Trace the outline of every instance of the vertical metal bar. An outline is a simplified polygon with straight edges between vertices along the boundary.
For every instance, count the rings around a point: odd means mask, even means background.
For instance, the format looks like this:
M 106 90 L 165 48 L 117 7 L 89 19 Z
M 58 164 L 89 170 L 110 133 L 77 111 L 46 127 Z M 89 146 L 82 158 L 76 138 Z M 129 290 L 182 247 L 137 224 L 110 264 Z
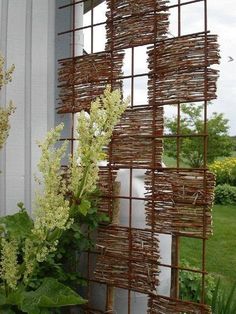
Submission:
M 107 313 L 111 313 L 112 314 L 114 310 L 115 289 L 116 288 L 112 285 L 107 285 L 106 305 L 106 309 Z M 118 198 L 114 198 L 113 201 L 112 215 L 112 219 L 111 221 L 112 225 L 119 225 L 120 219 L 119 220 L 120 208 L 120 199 Z M 115 195 L 119 195 L 121 186 L 120 182 L 114 182 L 113 190 Z
M 113 83 L 114 85 L 113 76 L 113 72 L 114 66 L 113 62 L 114 58 L 114 29 L 113 25 L 114 5 L 114 0 L 111 0 L 111 6 L 110 10 L 111 16 L 110 15 L 111 31 L 111 46 L 109 47 L 111 55 L 111 68 L 110 81 L 111 89 L 113 89 Z M 108 178 L 109 182 L 108 189 L 109 195 L 113 195 L 113 181 L 112 162 L 112 152 L 113 148 L 112 147 L 113 140 L 111 137 L 111 139 L 108 150 L 108 168 L 109 174 Z M 108 214 L 111 219 L 112 217 L 112 202 L 110 198 L 108 201 Z M 106 294 L 106 306 L 108 306 L 109 298 L 109 294 L 110 290 L 109 289 L 109 285 L 107 285 Z
M 91 53 L 95 52 L 94 51 L 94 0 L 91 0 Z
M 72 75 L 74 80 L 75 74 L 75 57 L 76 53 L 75 48 L 75 30 L 76 26 L 75 7 L 75 0 L 72 0 L 73 5 L 72 8 L 72 26 L 73 30 L 72 35 L 72 51 L 73 67 L 73 71 Z M 74 154 L 74 131 L 75 125 L 74 121 L 75 117 L 75 113 L 73 111 L 71 114 L 71 126 L 70 135 L 71 139 L 70 140 L 71 144 L 70 151 L 72 158 Z M 72 89 L 72 93 L 73 95 L 72 104 L 74 110 L 75 104 L 75 85 L 73 83 Z M 77 260 L 77 252 L 72 252 L 74 253 L 75 261 Z M 73 265 L 74 268 L 77 269 L 77 265 Z M 72 313 L 73 310 L 70 309 L 70 313 Z
M 72 26 L 73 30 L 72 35 L 72 49 L 73 67 L 73 79 L 75 76 L 75 27 L 76 29 L 75 20 L 75 0 L 71 0 L 74 5 L 72 7 Z M 70 133 L 71 139 L 71 154 L 73 157 L 74 151 L 74 112 L 72 112 L 71 115 L 71 135 Z M 72 91 L 73 95 L 72 103 L 73 109 L 75 106 L 75 88 L 74 83 L 72 89 L 74 90 Z
M 175 266 L 177 266 L 177 268 L 172 268 L 171 271 L 171 296 L 175 298 L 179 298 L 179 268 L 178 270 L 179 262 L 180 240 L 179 236 L 173 235 L 172 238 L 172 245 L 171 260 L 171 264 Z M 178 102 L 177 107 L 177 129 L 176 150 L 176 161 L 177 173 L 180 166 L 180 153 L 181 147 L 180 148 L 181 119 L 181 106 L 180 102 Z M 178 37 L 182 36 L 181 35 L 181 0 L 178 0 Z
M 152 175 L 151 181 L 152 179 L 152 221 L 151 225 L 152 249 L 152 261 L 153 259 L 153 252 L 154 252 L 153 248 L 155 244 L 154 245 L 155 230 L 154 232 L 155 218 L 154 214 L 155 210 L 155 179 L 156 157 L 156 119 L 157 115 L 156 104 L 156 84 L 157 58 L 157 2 L 158 1 L 154 0 L 154 51 L 154 62 L 153 83 L 153 91 L 154 97 L 152 105 L 152 133 L 153 137 L 152 144 L 152 161 L 151 165 L 152 169 L 151 171 Z M 152 274 L 153 272 L 153 267 L 151 270 Z
M 130 168 L 129 185 L 129 281 L 128 300 L 128 314 L 132 313 L 131 312 L 131 289 L 130 291 L 131 285 L 131 277 L 132 267 L 131 263 L 132 253 L 132 245 L 133 247 L 132 238 L 132 210 L 133 184 L 133 169 L 131 164 Z M 132 47 L 131 50 L 131 108 L 135 107 L 134 106 L 134 47 Z
M 206 198 L 206 196 L 207 190 L 206 192 L 207 186 L 206 170 L 207 164 L 207 148 L 208 142 L 207 131 L 208 133 L 207 124 L 207 116 L 208 114 L 207 109 L 208 103 L 207 99 L 208 85 L 207 69 L 208 63 L 207 61 L 208 57 L 207 30 L 208 26 L 207 15 L 207 0 L 204 0 L 204 23 L 205 39 L 204 52 L 205 58 L 204 79 L 204 132 L 205 136 L 204 137 L 204 146 L 203 150 L 204 152 L 203 156 L 204 178 L 204 194 Z M 201 299 L 201 303 L 205 303 L 205 285 L 206 257 L 206 229 L 207 225 L 206 212 L 206 205 L 204 205 L 203 214 L 203 230 L 202 251 L 202 284 Z

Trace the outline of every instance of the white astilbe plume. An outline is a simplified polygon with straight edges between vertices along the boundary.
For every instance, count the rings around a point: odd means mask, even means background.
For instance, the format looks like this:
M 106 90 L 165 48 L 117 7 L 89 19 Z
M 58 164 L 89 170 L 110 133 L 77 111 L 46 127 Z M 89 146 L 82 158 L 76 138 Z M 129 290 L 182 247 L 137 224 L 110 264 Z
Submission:
M 65 230 L 69 228 L 72 222 L 70 218 L 70 206 L 69 201 L 65 199 L 66 186 L 65 181 L 62 177 L 61 172 L 61 161 L 65 153 L 67 146 L 67 142 L 63 143 L 60 148 L 55 148 L 55 146 L 60 137 L 60 134 L 63 128 L 63 124 L 60 124 L 54 129 L 48 132 L 46 139 L 41 143 L 38 144 L 42 152 L 38 167 L 42 175 L 41 181 L 43 185 L 43 191 L 36 193 L 35 209 L 34 214 L 34 226 L 32 230 L 33 240 L 29 239 L 26 240 L 24 251 L 26 269 L 25 276 L 25 282 L 34 268 L 35 260 L 38 262 L 43 262 L 47 257 L 49 253 L 55 251 L 58 243 L 57 239 L 50 242 L 49 238 L 55 230 Z
M 69 185 L 67 188 L 65 181 L 62 177 L 61 172 L 61 161 L 66 151 L 67 143 L 62 144 L 60 148 L 55 148 L 63 128 L 63 124 L 58 125 L 55 129 L 48 133 L 46 138 L 39 146 L 42 152 L 38 167 L 42 175 L 43 192 L 37 194 L 36 201 L 36 208 L 34 212 L 34 226 L 32 230 L 33 237 L 26 239 L 24 249 L 24 261 L 25 265 L 24 282 L 27 283 L 34 270 L 37 263 L 45 261 L 49 253 L 56 250 L 60 236 L 57 236 L 57 232 L 65 230 L 69 228 L 73 222 L 73 212 L 70 207 L 70 203 L 65 197 L 66 194 L 71 194 L 74 199 L 85 197 L 86 198 L 86 194 L 95 190 L 98 178 L 98 163 L 106 157 L 103 151 L 105 146 L 109 144 L 114 127 L 127 107 L 127 103 L 122 102 L 120 91 L 111 91 L 110 87 L 107 87 L 103 95 L 91 104 L 90 114 L 83 111 L 78 114 L 78 149 L 71 161 L 69 168 Z
M 12 75 L 14 71 L 16 65 L 12 64 L 9 69 L 5 70 L 5 61 L 4 57 L 0 54 L 0 89 L 5 85 L 12 81 Z
M 121 98 L 121 94 L 119 90 L 112 91 L 109 85 L 105 90 L 103 95 L 91 104 L 90 115 L 86 112 L 82 111 L 78 114 L 77 134 L 78 142 L 78 148 L 71 163 L 71 182 L 70 189 L 76 198 L 81 198 L 83 194 L 93 192 L 96 187 L 99 172 L 98 163 L 106 158 L 106 154 L 104 153 L 104 149 L 109 143 L 111 139 L 114 127 L 118 122 L 121 116 L 127 107 L 128 101 L 123 102 Z
M 2 149 L 5 143 L 8 136 L 10 127 L 9 120 L 10 115 L 15 111 L 15 107 L 11 101 L 10 101 L 9 105 L 5 108 L 0 107 L 0 149 Z M 0 89 L 1 91 L 2 87 L 12 80 L 12 75 L 15 68 L 14 64 L 7 70 L 5 70 L 5 61 L 3 57 L 0 52 Z
M 2 237 L 1 242 L 1 252 L 0 271 L 0 275 L 2 280 L 6 282 L 6 283 L 11 289 L 15 290 L 17 285 L 17 282 L 20 276 L 19 275 L 19 266 L 17 260 L 18 248 L 18 244 L 16 240 L 12 239 L 13 240 L 8 240 Z
M 10 125 L 9 122 L 9 118 L 12 113 L 14 113 L 15 109 L 15 108 L 12 102 L 10 102 L 9 106 L 6 108 L 0 108 L 0 149 L 2 149 L 4 145 L 9 134 Z

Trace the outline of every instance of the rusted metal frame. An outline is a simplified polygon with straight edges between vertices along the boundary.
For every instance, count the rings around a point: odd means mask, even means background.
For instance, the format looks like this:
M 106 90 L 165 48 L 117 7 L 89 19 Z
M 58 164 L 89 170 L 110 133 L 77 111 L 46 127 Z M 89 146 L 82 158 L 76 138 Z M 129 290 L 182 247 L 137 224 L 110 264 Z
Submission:
M 182 37 L 180 38 L 190 37 L 188 36 L 192 36 L 194 37 L 202 34 L 203 35 L 206 33 L 210 33 L 210 31 L 205 31 L 207 32 L 202 31 L 200 32 L 196 32 L 180 36 Z M 164 42 L 173 41 L 173 39 L 178 38 L 178 36 L 174 36 L 174 37 L 162 39 L 156 40 L 157 44 Z M 155 43 L 153 42 L 148 43 L 150 44 L 145 43 L 141 43 L 135 47 L 147 46 L 148 45 L 152 45 Z M 75 29 L 77 30 L 81 30 L 92 27 L 89 25 Z M 59 63 L 60 61 L 64 61 L 70 59 L 72 59 L 68 57 L 69 58 L 64 58 L 58 59 Z M 122 48 L 113 48 L 113 51 L 117 51 L 122 50 L 120 49 Z M 129 49 L 131 47 L 129 46 L 124 46 L 122 49 Z M 111 52 L 111 49 L 106 49 L 106 52 Z M 152 49 L 152 46 L 151 46 L 147 48 L 150 49 Z M 101 24 L 105 24 L 107 23 L 103 23 Z M 97 24 L 93 25 L 96 26 Z M 59 35 L 60 33 L 56 34 Z M 64 35 L 64 32 L 63 34 L 60 35 Z M 69 31 L 72 32 L 72 31 L 73 30 Z M 101 51 L 100 53 L 102 53 Z M 79 56 L 78 57 L 79 59 Z
M 71 116 L 71 152 L 72 157 L 74 153 L 74 117 L 75 115 L 72 111 Z M 74 77 L 75 73 L 75 60 L 74 62 L 75 56 L 75 31 L 73 31 L 72 36 L 72 49 L 73 67 L 73 72 L 72 74 Z M 75 28 L 75 8 L 73 5 L 72 10 L 72 26 L 74 30 Z M 75 105 L 75 86 L 73 86 L 72 89 L 73 98 L 72 102 L 74 108 Z M 75 0 L 71 0 L 73 1 Z
M 150 263 L 159 265 L 160 266 L 170 268 L 174 268 L 180 270 L 196 273 L 201 274 L 207 274 L 206 270 L 204 273 L 201 269 L 193 269 L 188 267 L 184 267 L 177 265 L 167 264 L 156 261 L 158 262 L 150 262 Z M 133 230 L 140 231 L 153 232 L 149 229 L 133 228 L 132 228 Z M 92 250 L 91 249 L 90 253 L 96 255 L 100 255 L 101 253 L 100 251 Z M 137 260 L 131 257 L 130 260 L 136 262 Z M 191 236 L 187 236 L 187 237 L 191 237 L 192 238 Z M 112 254 L 109 255 L 112 256 L 113 256 Z M 116 257 L 116 255 L 115 254 L 114 257 Z M 96 280 L 97 282 L 97 279 L 93 279 Z M 85 279 L 87 278 L 82 278 Z M 147 294 L 149 293 L 148 291 Z
M 165 295 L 158 294 L 156 295 L 155 293 L 155 296 L 158 296 L 163 298 L 167 300 L 174 301 L 178 302 L 180 300 L 173 297 L 168 297 Z M 186 301 L 188 300 L 184 301 L 187 304 L 192 305 L 196 305 L 200 307 L 204 306 L 204 304 L 195 303 L 190 301 Z M 97 283 L 101 283 L 102 282 L 95 279 L 91 279 L 91 282 Z M 98 313 L 102 313 L 104 314 L 104 312 L 93 308 L 94 311 L 98 311 Z M 118 285 L 115 287 L 120 288 L 126 290 L 123 286 Z M 92 308 L 87 308 L 86 306 L 86 309 L 90 309 Z M 134 288 L 133 291 L 136 291 Z M 149 292 L 148 294 L 150 295 Z M 139 292 L 138 290 L 137 292 Z
M 90 274 L 91 262 L 91 254 L 90 250 L 88 250 L 87 255 L 87 280 L 88 284 L 87 287 L 87 298 L 88 302 L 87 307 L 91 306 L 90 305 L 91 287 L 91 278 Z M 92 8 L 91 13 L 91 22 L 90 20 L 91 26 L 91 53 L 93 53 L 93 24 L 92 26 L 93 20 L 93 0 L 89 0 L 91 1 Z M 90 238 L 89 229 L 88 231 L 88 238 Z M 86 0 L 81 1 L 84 3 L 85 3 Z
M 141 74 L 134 74 L 133 76 L 131 75 L 121 76 L 117 76 L 117 77 L 113 79 L 113 81 L 124 79 L 131 79 L 132 77 L 136 78 L 137 77 L 141 77 L 148 76 L 148 73 L 143 73 Z M 103 80 L 96 79 L 94 80 L 87 80 L 86 83 L 107 82 L 108 84 L 111 80 L 112 79 L 106 79 L 108 80 L 103 79 Z M 57 86 L 58 88 L 67 87 L 71 87 L 74 85 L 72 84 L 62 84 Z M 80 84 L 75 84 L 75 86 L 78 85 Z
M 72 3 L 58 7 L 58 9 L 63 9 L 68 7 L 71 6 L 84 2 L 89 1 L 91 0 L 81 0 L 79 1 L 75 1 L 72 5 Z M 189 1 L 181 4 L 182 6 L 185 5 L 193 3 L 205 1 L 203 0 L 191 0 L 193 1 Z M 178 6 L 177 4 L 175 5 L 167 6 L 167 8 L 177 7 Z
M 154 227 L 155 223 L 155 217 L 154 213 L 155 209 L 155 192 L 154 188 L 155 184 L 155 176 L 156 156 L 156 141 L 155 137 L 153 138 L 152 145 L 152 179 L 151 177 L 152 183 L 152 210 L 151 225 L 151 229 L 152 247 L 154 244 L 154 237 L 156 236 Z M 156 98 L 156 71 L 157 65 L 156 67 L 157 59 L 156 61 L 157 47 L 157 4 L 155 0 L 154 2 L 154 46 L 153 44 L 154 52 L 154 73 L 152 83 L 154 86 L 154 93 L 153 91 L 154 97 L 154 101 Z M 156 116 L 157 112 L 155 104 L 155 100 L 152 104 L 152 133 L 154 137 L 157 132 L 156 127 Z M 153 267 L 151 271 L 153 272 Z
M 115 292 L 115 287 L 110 285 L 107 285 L 107 290 L 106 309 L 107 313 L 113 313 L 114 306 Z M 112 225 L 119 225 L 120 203 L 120 198 L 116 198 L 118 199 L 113 199 L 112 203 L 113 205 L 112 219 L 111 221 Z M 119 182 L 114 182 L 113 191 L 114 189 L 114 194 L 120 194 L 121 183 Z
M 70 151 L 72 158 L 74 154 L 74 135 L 75 123 L 74 118 L 75 120 L 75 115 L 76 114 L 72 113 L 70 115 L 70 121 L 71 119 L 70 126 L 70 132 L 71 136 L 70 143 Z M 71 50 L 73 60 L 75 59 L 75 31 L 73 31 L 72 36 L 72 52 Z M 72 24 L 73 30 L 75 27 L 75 8 L 73 5 L 72 10 Z M 75 102 L 75 88 L 73 85 L 72 95 L 73 93 L 73 100 L 72 102 L 74 108 Z M 75 260 L 75 265 L 72 266 L 76 269 L 77 269 L 77 252 L 74 252 Z M 74 77 L 75 73 L 75 62 L 73 61 L 73 70 L 72 74 Z M 69 310 L 70 312 L 71 314 L 71 310 Z M 73 1 L 75 0 L 71 0 Z
M 143 11 L 140 13 L 133 13 L 126 17 L 118 17 L 109 19 L 109 21 L 105 22 L 107 21 L 101 22 L 104 24 L 109 23 L 113 23 L 113 21 L 122 21 L 128 19 L 130 19 L 132 17 L 142 17 L 151 13 L 153 13 L 153 10 L 145 10 L 147 11 Z M 88 26 L 83 26 L 85 27 L 81 27 L 75 30 L 79 30 L 90 27 Z M 67 31 L 60 33 L 59 34 L 61 35 L 66 33 L 64 32 L 68 32 L 67 33 L 71 31 L 72 32 L 74 31 L 72 30 L 67 30 Z M 157 9 L 157 12 L 162 12 L 164 7 L 160 9 Z M 199 1 L 204 1 L 202 0 L 196 0 Z M 165 7 L 166 9 L 169 7 Z
M 178 266 L 179 265 L 179 261 L 180 239 L 178 235 L 172 235 L 171 259 L 171 264 L 177 265 Z M 176 146 L 176 150 L 177 163 L 176 165 L 178 170 L 180 166 L 180 131 L 181 109 L 181 105 L 179 101 L 177 104 L 177 129 Z M 178 298 L 179 296 L 179 269 L 173 267 L 171 270 L 171 296 Z M 178 37 L 182 36 L 181 35 L 181 0 L 178 0 L 177 9 L 178 7 Z
M 204 31 L 200 32 L 196 32 L 189 34 L 180 36 L 182 37 L 180 38 L 190 37 L 188 36 L 192 36 L 194 37 L 202 34 L 203 35 L 210 33 L 209 31 L 204 32 Z M 173 41 L 174 38 L 179 38 L 177 37 L 173 37 L 169 38 L 156 40 L 156 44 L 159 44 L 164 42 Z M 140 44 L 136 47 L 149 46 L 148 49 L 152 49 L 153 47 L 154 42 L 150 42 L 149 44 L 146 43 Z M 121 49 L 121 48 L 113 48 L 113 50 L 109 49 L 106 50 L 107 53 L 111 52 L 120 51 Z M 70 57 L 68 58 L 64 58 L 58 59 L 58 63 L 59 62 L 70 60 L 73 59 Z M 123 46 L 122 50 L 125 50 L 130 48 L 130 46 L 125 46 L 124 48 Z M 83 56 L 78 57 L 76 58 L 83 58 Z M 100 53 L 102 53 L 101 51 Z
M 73 2 L 75 3 L 70 3 L 63 5 L 57 8 L 60 9 L 64 9 L 74 5 L 77 5 L 83 3 L 87 4 L 87 2 L 91 1 L 89 0 L 81 0 L 77 1 Z M 99 5 L 100 4 L 106 0 L 98 0 L 96 1 L 95 2 L 95 6 Z
M 204 206 L 203 211 L 203 230 L 202 251 L 202 271 L 204 272 L 202 275 L 202 284 L 201 299 L 201 303 L 205 303 L 205 280 L 206 274 L 205 276 L 206 266 L 206 238 L 205 240 L 206 234 L 206 206 Z M 205 43 L 204 52 L 205 58 L 204 79 L 204 95 L 205 99 L 204 104 L 204 132 L 206 135 L 208 131 L 207 124 L 207 119 L 208 113 L 207 109 L 208 103 L 207 99 L 208 85 L 207 66 L 208 68 L 208 51 L 207 47 L 208 45 L 207 36 L 205 33 Z M 204 152 L 203 167 L 207 169 L 207 153 L 208 137 L 204 137 Z M 207 0 L 204 0 L 204 31 L 206 32 L 208 28 L 207 9 Z M 205 195 L 206 195 L 207 186 L 207 182 L 206 169 L 204 172 L 204 184 L 203 182 Z
M 163 169 L 163 167 L 159 166 L 152 167 L 152 166 L 141 165 L 139 166 L 136 165 L 132 166 L 133 171 L 134 170 L 138 170 L 142 169 L 147 170 L 152 170 L 168 171 L 173 172 L 171 171 L 176 171 L 177 169 L 176 167 L 167 167 Z M 120 166 L 114 165 L 110 165 L 109 168 L 113 170 L 128 169 L 130 169 L 130 166 L 126 165 L 118 165 Z M 183 167 L 178 169 L 180 171 L 191 171 L 206 170 L 210 170 L 207 168 L 183 168 Z M 63 164 L 62 167 L 66 167 L 68 166 Z
M 179 139 L 182 138 L 204 138 L 208 135 L 200 133 L 202 134 L 192 134 L 186 135 L 178 134 L 180 135 L 175 134 L 157 135 L 142 135 L 136 134 L 132 135 L 132 138 L 144 138 L 148 139 L 152 138 L 156 139 L 175 138 Z M 59 141 L 63 141 L 67 140 L 69 141 L 73 140 L 74 141 L 78 141 L 78 139 L 68 137 L 70 138 L 60 138 Z M 119 135 L 119 138 L 125 138 L 128 136 L 126 135 Z M 178 166 L 177 168 L 179 168 Z
M 165 138 L 175 138 L 198 137 L 204 137 L 207 135 L 202 133 L 200 134 L 191 134 L 185 135 L 181 134 L 177 135 L 178 134 L 173 134 L 155 135 L 148 135 L 136 134 L 132 135 L 132 137 L 145 138 L 149 139 L 150 138 L 158 139 Z M 65 137 L 61 138 L 60 137 L 59 141 L 80 141 L 76 138 L 69 137 L 63 138 Z M 122 134 L 118 136 L 121 137 L 127 137 L 127 135 L 122 135 Z
M 187 238 L 200 239 L 200 240 L 204 238 L 202 236 L 195 235 L 181 234 L 182 237 Z M 141 228 L 133 227 L 131 228 L 135 231 L 143 231 L 152 233 L 152 230 L 149 228 L 143 228 L 145 229 Z M 166 234 L 171 234 L 170 232 L 166 232 L 164 231 L 161 233 Z M 192 269 L 193 272 L 196 270 Z M 207 238 L 207 237 L 205 238 L 206 240 Z M 176 265 L 173 266 L 176 267 Z M 171 265 L 170 266 L 171 268 Z
M 129 232 L 129 261 L 128 265 L 129 269 L 129 285 L 131 288 L 131 276 L 132 270 L 131 266 L 132 250 L 133 245 L 132 244 L 132 213 L 133 207 L 132 209 L 133 193 L 133 169 L 131 164 L 130 168 L 129 183 Z M 131 108 L 135 107 L 134 106 L 134 47 L 132 47 L 131 50 Z M 131 290 L 129 287 L 128 292 L 128 314 L 132 313 L 131 312 Z
M 142 109 L 144 108 L 142 107 L 146 105 L 140 105 L 135 106 L 134 104 L 134 108 L 137 109 Z M 198 99 L 197 101 L 195 98 L 194 103 L 200 103 L 198 102 L 202 103 L 203 102 L 202 99 Z M 177 101 L 176 103 L 175 101 L 171 103 L 171 105 L 177 105 Z M 54 109 L 58 110 L 62 108 L 61 105 L 60 107 L 57 107 Z M 146 108 L 146 109 L 150 109 L 152 107 L 147 105 Z M 62 114 L 67 114 L 72 112 L 62 112 L 64 113 L 59 113 Z M 206 136 L 205 134 L 201 133 L 199 134 L 202 136 Z M 169 104 L 164 104 L 161 106 L 168 106 Z M 111 82 L 110 80 L 106 83 L 110 83 Z M 103 81 L 96 81 L 99 82 L 105 82 Z M 187 102 L 181 102 L 184 103 L 189 103 Z M 58 100 L 59 100 L 59 98 L 55 99 Z M 136 77 L 139 75 L 135 76 Z M 117 80 L 119 79 L 118 77 Z M 115 78 L 114 81 L 116 80 Z M 96 82 L 95 80 L 94 82 Z M 122 77 L 121 78 L 122 80 Z
M 138 169 L 158 170 L 163 171 L 168 171 L 173 172 L 171 171 L 176 171 L 177 168 L 175 167 L 168 167 L 164 168 L 160 166 L 154 166 L 156 167 L 148 166 L 148 167 L 145 165 L 141 165 L 139 166 L 135 165 L 131 168 L 135 169 L 139 170 Z M 125 169 L 130 169 L 130 166 L 124 165 L 118 165 L 120 166 L 115 165 L 111 165 L 110 168 L 110 169 L 114 170 Z M 177 169 L 180 171 L 191 171 L 206 170 L 210 170 L 207 168 L 182 168 L 184 167 Z M 67 165 L 62 165 L 62 167 L 67 167 Z
M 119 195 L 102 195 L 99 197 L 110 199 L 108 198 L 113 199 L 119 199 L 134 200 L 147 201 L 151 201 L 156 200 L 156 198 L 151 196 L 152 197 L 134 197 Z M 179 205 L 183 205 L 187 203 L 186 202 L 178 202 Z M 206 207 L 207 203 L 205 202 L 201 202 L 201 205 L 205 205 Z M 190 205 L 192 205 L 192 203 L 188 203 Z
M 202 2 L 205 0 L 190 0 L 192 1 L 187 1 L 179 4 L 179 3 L 177 4 L 168 6 L 169 9 L 179 7 L 177 8 L 184 6 L 200 2 Z
M 197 311 L 197 312 L 194 313 L 199 313 L 199 309 L 204 313 L 211 313 L 208 311 L 206 312 L 207 305 L 206 307 L 206 305 L 188 301 L 184 300 L 180 300 L 175 298 L 164 296 L 166 295 L 151 295 L 151 297 L 156 298 L 160 298 L 175 304 L 172 304 L 172 309 L 171 313 L 190 313 L 187 308 L 184 312 L 182 310 L 178 308 L 180 303 L 184 304 L 183 303 L 187 306 L 190 306 L 191 312 L 192 314 L 193 306 L 196 307 Z M 156 304 L 157 306 L 160 305 L 160 300 L 158 300 Z M 165 305 L 164 303 L 162 307 L 161 305 L 161 310 L 163 311 Z M 177 312 L 173 312 L 173 306 L 175 306 L 174 310 Z M 165 312 L 167 313 L 165 314 L 170 313 L 168 310 L 169 309 L 165 309 L 169 312 Z M 155 313 L 159 313 L 159 312 L 155 312 Z M 161 313 L 165 313 L 163 312 L 161 312 Z
M 91 13 L 91 54 L 93 54 L 94 46 L 94 11 L 93 4 L 94 0 L 91 0 L 91 8 L 92 6 Z
M 146 10 L 141 13 L 135 13 L 131 14 L 126 18 L 133 17 L 139 17 L 148 14 L 153 13 L 153 10 Z M 83 3 L 87 1 L 92 1 L 90 0 L 80 0 L 82 1 L 77 1 L 73 3 L 66 5 L 58 7 L 58 9 L 64 9 L 69 7 L 70 6 L 74 6 L 78 4 Z M 170 5 L 164 6 L 160 9 L 156 9 L 156 12 L 159 12 L 163 10 L 163 8 L 167 9 L 171 9 L 174 8 L 179 7 L 179 4 L 173 4 L 175 5 Z M 200 2 L 202 2 L 205 0 L 191 0 L 180 4 L 180 6 L 183 6 Z M 113 20 L 123 20 L 123 18 L 122 17 L 118 17 Z M 104 21 L 103 24 L 105 23 Z M 69 29 L 68 31 L 70 31 Z
M 83 26 L 81 27 L 75 28 L 75 31 L 78 31 L 87 29 L 92 27 L 91 25 L 85 25 L 87 26 Z M 103 25 L 107 25 L 106 24 L 105 20 L 104 22 L 101 22 L 93 24 L 93 27 L 99 26 Z M 57 34 L 59 36 L 67 34 L 72 32 L 72 30 L 66 30 L 68 31 L 61 32 Z
M 67 5 L 63 5 L 59 7 L 58 8 L 58 9 L 62 9 L 67 8 L 71 6 L 74 6 L 81 3 L 85 3 L 87 1 L 91 1 L 89 0 L 81 0 L 77 1 L 73 1 L 72 3 L 65 4 Z
M 109 180 L 108 191 L 110 195 L 113 195 L 113 184 L 112 165 L 112 154 L 113 146 L 112 148 L 113 143 L 113 139 L 111 137 L 111 139 L 108 150 L 108 160 L 109 176 L 108 174 Z M 114 54 L 113 45 L 114 47 L 113 38 L 114 37 L 113 34 L 114 33 L 113 26 L 113 22 L 111 25 L 111 39 L 112 37 L 111 44 L 111 52 L 110 50 L 111 56 L 111 72 L 110 81 L 111 89 L 113 89 L 113 85 L 114 81 L 113 76 L 113 71 L 114 67 L 113 62 L 114 58 Z M 110 308 L 111 304 L 109 304 L 110 295 L 112 287 L 111 286 L 107 284 L 106 295 L 106 311 L 110 311 L 109 306 Z M 111 202 L 109 202 L 108 209 L 108 214 L 111 219 L 112 216 L 112 207 Z M 112 16 L 113 16 L 114 6 L 114 0 L 112 0 L 111 15 Z

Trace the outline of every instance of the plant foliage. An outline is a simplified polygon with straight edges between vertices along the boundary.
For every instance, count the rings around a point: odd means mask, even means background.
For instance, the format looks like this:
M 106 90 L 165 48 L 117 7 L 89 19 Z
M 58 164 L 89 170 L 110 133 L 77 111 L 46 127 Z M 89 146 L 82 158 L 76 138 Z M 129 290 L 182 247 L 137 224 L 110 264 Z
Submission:
M 199 273 L 181 270 L 179 275 L 180 289 L 180 299 L 190 301 L 197 303 L 201 303 L 201 295 L 202 279 L 202 275 Z M 212 301 L 213 295 L 216 285 L 214 278 L 212 275 L 207 275 L 205 283 L 206 283 L 205 290 L 205 302 L 210 305 Z M 182 265 L 187 268 L 189 268 L 194 269 L 185 261 L 183 261 Z
M 236 186 L 236 158 L 234 157 L 230 157 L 222 160 L 217 160 L 210 165 L 209 168 L 216 176 L 216 183 L 219 184 L 227 184 L 231 185 Z
M 193 104 L 189 105 L 183 104 L 181 106 L 181 113 L 179 134 L 185 136 L 180 138 L 180 160 L 195 168 L 202 167 L 204 162 L 204 144 L 202 136 L 190 136 L 193 135 L 199 135 L 205 133 L 204 121 L 202 117 L 203 106 L 199 105 L 197 106 Z M 213 113 L 209 119 L 207 124 L 208 142 L 207 159 L 210 164 L 218 157 L 223 156 L 230 156 L 232 149 L 232 141 L 228 134 L 229 127 L 227 118 L 225 120 L 223 113 Z M 177 157 L 176 141 L 169 139 L 165 139 L 164 148 L 167 155 L 176 159 Z M 169 134 L 176 135 L 178 131 L 178 121 L 176 117 L 171 118 L 166 118 L 165 125 Z
M 231 186 L 227 184 L 222 184 L 224 185 L 217 185 L 215 189 L 215 202 L 216 204 L 225 205 L 231 205 L 236 204 L 236 186 Z
M 57 143 L 60 138 L 60 134 L 63 128 L 62 124 L 58 126 L 47 134 L 46 139 L 38 144 L 42 152 L 38 167 L 41 175 L 37 180 L 43 187 L 36 195 L 35 209 L 33 215 L 33 219 L 29 216 L 23 204 L 19 204 L 20 209 L 18 213 L 0 218 L 0 249 L 1 253 L 0 266 L 0 307 L 3 313 L 18 313 L 41 314 L 51 313 L 51 309 L 80 304 L 87 302 L 75 292 L 78 285 L 84 283 L 77 269 L 77 265 L 79 253 L 92 247 L 93 243 L 90 234 L 98 225 L 101 221 L 108 220 L 105 216 L 98 213 L 97 198 L 98 194 L 97 185 L 99 170 L 98 163 L 107 159 L 103 149 L 109 144 L 113 129 L 128 104 L 122 101 L 120 91 L 112 91 L 108 86 L 103 95 L 91 104 L 91 109 L 89 114 L 83 111 L 78 114 L 77 135 L 79 144 L 74 156 L 71 156 L 66 177 L 61 170 L 61 161 L 65 154 L 67 146 L 66 142 L 58 147 Z

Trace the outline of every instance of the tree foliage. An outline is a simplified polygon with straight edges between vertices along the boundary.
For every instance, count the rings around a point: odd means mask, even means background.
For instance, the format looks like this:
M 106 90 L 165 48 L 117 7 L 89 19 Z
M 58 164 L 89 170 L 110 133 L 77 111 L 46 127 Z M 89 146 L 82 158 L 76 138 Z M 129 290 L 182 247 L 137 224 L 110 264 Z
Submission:
M 205 131 L 204 120 L 202 116 L 203 109 L 203 105 L 191 105 L 181 104 L 181 113 L 179 134 L 185 136 L 180 138 L 180 152 L 179 156 L 180 160 L 195 168 L 202 167 L 204 163 L 204 136 L 197 136 L 204 134 L 207 130 L 208 137 L 207 160 L 208 163 L 212 163 L 216 158 L 224 156 L 226 157 L 231 155 L 232 147 L 233 146 L 232 141 L 228 134 L 229 129 L 228 120 L 224 117 L 223 113 L 218 113 L 214 112 L 208 120 L 207 127 Z M 177 148 L 176 141 L 168 138 L 165 141 L 165 154 L 170 157 L 177 158 Z M 176 116 L 172 118 L 167 118 L 165 122 L 166 124 L 167 132 L 172 135 L 176 135 L 178 131 L 178 121 Z

